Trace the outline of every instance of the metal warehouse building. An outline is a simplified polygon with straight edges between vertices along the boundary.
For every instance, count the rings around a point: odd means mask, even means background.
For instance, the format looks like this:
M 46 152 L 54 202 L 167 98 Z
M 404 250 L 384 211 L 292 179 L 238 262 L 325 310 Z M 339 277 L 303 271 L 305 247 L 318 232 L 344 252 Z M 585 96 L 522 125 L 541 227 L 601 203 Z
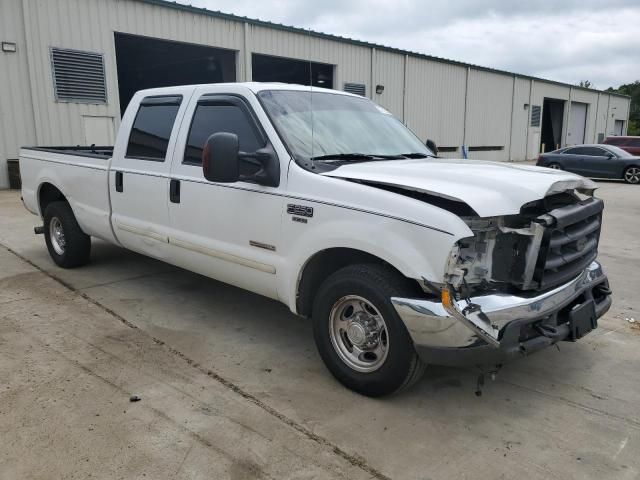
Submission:
M 160 0 L 0 0 L 0 187 L 8 187 L 7 160 L 16 159 L 21 145 L 112 145 L 122 113 L 135 90 L 157 86 L 228 81 L 276 81 L 307 84 L 350 91 L 369 97 L 403 120 L 418 136 L 435 140 L 444 156 L 461 156 L 464 145 L 470 158 L 513 160 L 533 159 L 542 149 L 549 150 L 569 144 L 600 141 L 605 135 L 626 133 L 630 101 L 628 97 L 424 55 L 297 28 L 210 11 Z

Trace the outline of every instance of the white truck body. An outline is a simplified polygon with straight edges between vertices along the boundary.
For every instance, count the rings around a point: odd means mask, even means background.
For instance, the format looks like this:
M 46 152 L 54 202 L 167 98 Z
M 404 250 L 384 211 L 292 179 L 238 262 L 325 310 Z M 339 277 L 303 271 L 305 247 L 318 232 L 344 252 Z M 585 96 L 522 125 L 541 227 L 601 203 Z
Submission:
M 345 93 L 292 85 L 247 83 L 185 86 L 140 91 L 134 96 L 123 118 L 112 155 L 52 148 L 22 148 L 20 156 L 23 202 L 29 211 L 44 218 L 43 188 L 60 193 L 70 206 L 81 229 L 86 234 L 285 303 L 294 312 L 309 317 L 310 311 L 301 307 L 301 281 L 307 265 L 317 254 L 342 249 L 363 253 L 384 263 L 421 286 L 426 296 L 420 300 L 442 303 L 433 289 L 461 287 L 456 257 L 462 239 L 474 238 L 473 220 L 494 219 L 520 215 L 523 206 L 563 192 L 591 194 L 596 187 L 591 181 L 563 171 L 513 164 L 430 158 L 401 158 L 356 162 L 345 161 L 324 169 L 305 168 L 294 156 L 258 94 L 279 91 L 335 95 L 367 101 Z M 190 130 L 197 107 L 217 96 L 234 97 L 243 102 L 272 149 L 280 170 L 277 186 L 264 185 L 250 179 L 229 183 L 207 181 L 202 166 L 186 162 Z M 178 98 L 177 111 L 162 160 L 127 157 L 132 129 L 142 104 L 157 105 Z M 400 314 L 413 339 L 425 338 L 424 328 L 441 329 L 455 322 L 455 329 L 464 328 L 466 340 L 452 347 L 463 347 L 484 340 L 494 344 L 500 336 L 478 320 L 459 319 L 445 312 L 439 323 L 430 326 L 406 313 Z M 483 256 L 472 268 L 491 272 L 498 257 Z M 599 270 L 599 282 L 607 282 L 596 264 L 589 264 L 590 271 Z M 463 214 L 447 205 L 460 206 L 474 214 Z M 526 291 L 521 298 L 551 291 Z M 434 347 L 449 346 L 438 340 Z

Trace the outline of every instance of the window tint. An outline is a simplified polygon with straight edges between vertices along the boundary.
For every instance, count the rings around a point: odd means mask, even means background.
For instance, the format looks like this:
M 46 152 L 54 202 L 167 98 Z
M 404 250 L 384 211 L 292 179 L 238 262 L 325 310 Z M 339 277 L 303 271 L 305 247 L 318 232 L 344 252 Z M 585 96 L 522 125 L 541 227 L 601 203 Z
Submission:
M 630 139 L 627 145 L 625 146 L 636 147 L 640 147 L 640 138 L 636 139 Z
M 238 137 L 240 150 L 246 152 L 253 152 L 264 146 L 258 135 L 252 122 L 238 105 L 231 105 L 217 104 L 213 105 L 204 103 L 197 106 L 193 118 L 188 137 L 185 152 L 184 163 L 198 165 L 202 164 L 202 153 L 204 145 L 209 136 L 219 132 L 235 133 Z
M 164 161 L 166 156 L 170 136 L 180 104 L 174 97 L 166 102 L 171 102 L 171 104 L 162 103 L 161 99 L 155 99 L 156 103 L 148 103 L 142 102 L 133 124 L 126 153 L 126 157 L 157 161 Z
M 607 154 L 603 149 L 596 147 L 576 147 L 566 150 L 565 153 L 570 154 L 576 155 L 595 156 L 603 156 Z

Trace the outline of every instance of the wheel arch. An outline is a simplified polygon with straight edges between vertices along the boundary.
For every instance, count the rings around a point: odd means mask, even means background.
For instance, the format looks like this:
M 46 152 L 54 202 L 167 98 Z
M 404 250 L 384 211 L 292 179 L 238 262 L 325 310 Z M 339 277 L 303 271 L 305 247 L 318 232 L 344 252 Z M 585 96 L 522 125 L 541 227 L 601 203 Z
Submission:
M 414 279 L 409 279 L 397 268 L 387 261 L 373 254 L 360 249 L 345 247 L 331 247 L 317 252 L 309 258 L 301 268 L 297 279 L 295 308 L 297 314 L 306 317 L 310 317 L 315 293 L 326 278 L 338 270 L 350 265 L 361 264 L 374 264 L 383 265 L 389 268 L 400 276 L 415 283 L 417 289 L 421 288 Z
M 38 205 L 40 212 L 40 216 L 44 218 L 44 213 L 47 206 L 51 203 L 55 201 L 64 201 L 70 203 L 66 197 L 58 187 L 51 183 L 47 181 L 40 183 L 38 190 L 37 197 L 38 201 Z

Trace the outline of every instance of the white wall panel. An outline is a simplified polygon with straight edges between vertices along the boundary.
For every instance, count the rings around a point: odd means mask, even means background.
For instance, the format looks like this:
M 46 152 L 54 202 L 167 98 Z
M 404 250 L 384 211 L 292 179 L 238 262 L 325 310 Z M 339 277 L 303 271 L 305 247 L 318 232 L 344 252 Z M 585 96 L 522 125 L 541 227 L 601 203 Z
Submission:
M 508 160 L 513 89 L 513 77 L 505 75 L 471 69 L 469 73 L 467 96 L 465 144 L 470 147 L 502 147 L 502 150 L 479 152 L 470 152 L 469 158 Z
M 404 84 L 405 56 L 400 54 L 383 51 L 379 50 L 375 50 L 373 56 L 373 74 L 372 99 L 379 104 L 392 113 L 401 120 L 404 121 Z M 382 94 L 378 94 L 374 91 L 377 85 L 385 86 Z
M 16 43 L 16 52 L 0 52 L 0 188 L 8 188 L 8 179 L 6 159 L 18 159 L 19 148 L 24 145 L 31 145 L 36 143 L 34 122 L 31 94 L 29 86 L 29 78 L 26 46 L 21 0 L 0 0 L 0 41 Z
M 429 138 L 434 140 L 437 145 L 451 147 L 460 147 L 463 142 L 466 76 L 467 68 L 456 65 L 409 57 L 407 67 L 405 117 L 406 124 L 423 140 Z

